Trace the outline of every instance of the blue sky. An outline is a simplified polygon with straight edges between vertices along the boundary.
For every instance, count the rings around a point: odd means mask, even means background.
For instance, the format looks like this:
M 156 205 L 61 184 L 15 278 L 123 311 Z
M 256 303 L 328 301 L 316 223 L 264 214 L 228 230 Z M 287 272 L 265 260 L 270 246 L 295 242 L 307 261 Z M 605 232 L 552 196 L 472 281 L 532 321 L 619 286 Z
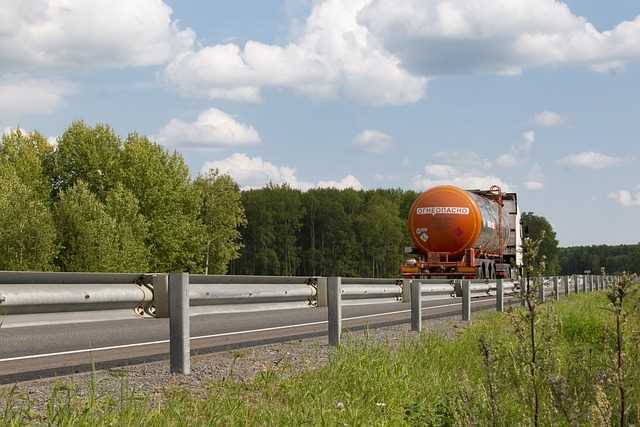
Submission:
M 194 174 L 210 166 L 232 174 L 243 187 L 256 187 L 268 181 L 285 182 L 302 189 L 323 186 L 366 188 L 399 187 L 421 190 L 441 182 L 481 188 L 494 182 L 518 193 L 522 209 L 545 215 L 553 224 L 562 245 L 639 242 L 640 187 L 638 125 L 640 112 L 640 5 L 637 1 L 471 0 L 406 0 L 401 7 L 391 0 L 242 1 L 228 2 L 142 0 L 133 3 L 123 0 L 87 2 L 65 0 L 28 0 L 19 7 L 12 4 L 0 7 L 0 85 L 0 131 L 18 126 L 55 138 L 74 119 L 109 123 L 122 135 L 135 130 L 183 153 Z

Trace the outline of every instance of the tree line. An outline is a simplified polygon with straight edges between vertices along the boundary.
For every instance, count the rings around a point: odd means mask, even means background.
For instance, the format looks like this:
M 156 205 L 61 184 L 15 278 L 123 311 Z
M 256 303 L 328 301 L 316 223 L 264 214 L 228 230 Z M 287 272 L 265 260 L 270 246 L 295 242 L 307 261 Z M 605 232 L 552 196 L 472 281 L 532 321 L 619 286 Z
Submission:
M 409 207 L 417 195 L 414 191 L 394 190 L 357 191 L 353 190 L 317 189 L 304 192 L 280 184 L 242 192 L 231 177 L 212 171 L 193 179 L 182 156 L 163 147 L 134 132 L 122 139 L 108 125 L 100 124 L 93 127 L 79 121 L 71 124 L 53 146 L 40 134 L 17 130 L 4 135 L 0 141 L 0 270 L 71 271 L 184 271 L 215 274 L 324 275 L 367 276 L 395 276 L 403 259 L 403 248 L 410 243 L 405 227 Z
M 404 257 L 403 250 L 410 242 L 406 226 L 406 220 L 411 204 L 417 196 L 415 192 L 396 189 L 362 191 L 329 189 L 315 189 L 304 192 L 284 186 L 269 185 L 261 189 L 244 191 L 241 197 L 247 220 L 242 230 L 243 249 L 239 258 L 231 263 L 231 272 L 235 274 L 346 276 L 375 277 L 392 277 L 397 275 Z
M 580 274 L 586 271 L 590 271 L 598 275 L 603 267 L 607 273 L 629 272 L 634 273 L 640 273 L 640 244 L 634 245 L 603 245 L 581 246 L 560 248 L 559 253 L 559 258 L 562 274 Z
M 245 223 L 239 188 L 231 178 L 214 172 L 192 179 L 184 159 L 177 153 L 171 153 L 143 136 L 133 133 L 122 139 L 108 126 L 101 124 L 91 127 L 82 122 L 73 122 L 59 138 L 55 149 L 41 134 L 17 130 L 3 135 L 0 148 L 0 270 L 72 271 L 183 271 L 225 273 L 230 260 L 238 256 L 241 247 L 239 227 Z
M 40 134 L 18 130 L 2 135 L 0 146 L 0 270 L 73 271 L 188 271 L 196 273 L 225 274 L 293 275 L 395 277 L 404 258 L 403 249 L 410 244 L 405 222 L 417 192 L 399 189 L 360 190 L 315 189 L 304 192 L 282 185 L 270 185 L 260 189 L 241 191 L 232 178 L 214 171 L 192 178 L 183 157 L 135 133 L 120 138 L 109 126 L 101 124 L 91 127 L 80 121 L 71 124 L 53 146 Z M 640 271 L 640 245 L 559 248 L 553 228 L 545 218 L 529 212 L 523 215 L 523 225 L 531 238 L 542 239 L 540 255 L 545 257 L 546 274 L 572 274 L 586 270 L 599 271 L 603 265 L 608 271 Z

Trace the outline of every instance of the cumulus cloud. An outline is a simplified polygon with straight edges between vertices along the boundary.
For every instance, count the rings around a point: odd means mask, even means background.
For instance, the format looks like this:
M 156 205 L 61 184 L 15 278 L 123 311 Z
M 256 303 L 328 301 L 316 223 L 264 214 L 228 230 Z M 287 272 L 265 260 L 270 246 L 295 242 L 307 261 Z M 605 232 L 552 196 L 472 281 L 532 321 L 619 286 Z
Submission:
M 640 206 L 640 191 L 633 192 L 626 190 L 620 190 L 609 193 L 608 197 L 616 201 L 621 205 L 625 207 L 636 207 Z
M 590 65 L 591 70 L 598 73 L 609 74 L 615 74 L 619 72 L 624 71 L 625 67 L 625 63 L 621 61 L 616 60 L 600 63 Z
M 544 187 L 544 183 L 537 181 L 525 181 L 524 185 L 526 189 L 530 190 L 531 191 L 538 191 L 543 189 Z
M 364 130 L 357 135 L 353 140 L 353 144 L 365 151 L 372 153 L 382 153 L 388 150 L 393 144 L 393 138 L 388 134 L 375 130 Z
M 359 20 L 390 51 L 398 55 L 409 70 L 421 75 L 485 72 L 507 75 L 517 74 L 527 67 L 581 65 L 603 69 L 605 64 L 621 64 L 629 60 L 637 60 L 640 55 L 640 15 L 631 21 L 625 21 L 606 31 L 600 31 L 586 19 L 573 13 L 566 3 L 555 0 L 525 0 L 495 1 L 460 0 L 455 1 L 435 0 L 405 0 L 400 7 L 396 0 L 373 0 L 359 13 Z
M 427 163 L 424 168 L 423 173 L 414 177 L 413 182 L 413 187 L 419 191 L 423 191 L 434 186 L 441 185 L 454 185 L 466 189 L 487 189 L 494 185 L 500 186 L 503 191 L 508 191 L 512 187 L 503 180 L 492 173 L 492 165 L 489 161 L 478 156 L 474 153 L 453 153 L 444 152 L 436 153 L 433 157 L 440 163 Z
M 527 176 L 527 180 L 524 183 L 525 188 L 531 191 L 538 191 L 544 189 L 544 174 L 541 166 L 537 163 L 532 166 Z
M 500 155 L 496 160 L 497 166 L 508 168 L 514 167 L 520 164 L 530 153 L 535 142 L 535 131 L 531 130 L 528 130 L 522 133 L 522 140 L 518 143 L 512 146 L 510 152 Z
M 591 169 L 596 170 L 607 168 L 615 165 L 621 162 L 623 159 L 616 157 L 607 155 L 602 153 L 594 152 L 580 152 L 563 157 L 559 161 L 560 164 L 570 167 Z
M 185 95 L 259 103 L 265 88 L 284 89 L 315 98 L 343 96 L 373 105 L 414 103 L 424 96 L 428 80 L 439 75 L 484 72 L 513 76 L 528 67 L 582 65 L 598 72 L 620 71 L 626 62 L 640 58 L 640 16 L 603 31 L 571 11 L 565 3 L 554 0 L 479 1 L 475 0 L 404 0 L 400 6 L 396 0 L 319 0 L 312 2 L 306 19 L 292 19 L 291 39 L 278 45 L 256 40 L 205 45 L 196 42 L 196 35 L 191 29 L 182 27 L 173 17 L 171 8 L 162 0 L 25 0 L 20 2 L 4 1 L 0 8 L 0 69 L 67 67 L 118 67 L 166 65 L 161 78 Z
M 496 160 L 497 165 L 501 167 L 509 168 L 517 166 L 519 163 L 518 159 L 512 154 L 501 154 Z
M 376 173 L 373 177 L 374 181 L 379 182 L 385 182 L 394 180 L 396 177 L 392 175 L 383 174 L 379 173 Z
M 270 183 L 277 184 L 286 184 L 294 188 L 306 191 L 313 188 L 330 188 L 345 189 L 350 188 L 358 190 L 362 189 L 363 187 L 357 178 L 352 175 L 348 175 L 339 180 L 323 180 L 316 183 L 309 182 L 298 179 L 295 169 L 287 166 L 278 166 L 259 157 L 251 157 L 241 153 L 236 153 L 226 158 L 221 160 L 205 162 L 201 172 L 205 173 L 211 169 L 218 169 L 221 173 L 231 175 L 244 190 L 262 187 Z
M 187 122 L 174 118 L 161 129 L 154 138 L 165 146 L 210 150 L 246 145 L 260 144 L 261 139 L 254 127 L 236 121 L 233 117 L 221 110 L 215 108 L 211 108 L 200 113 L 194 122 Z
M 25 67 L 95 67 L 104 66 L 113 67 L 140 66 L 164 64 L 180 52 L 190 49 L 194 42 L 195 34 L 189 29 L 180 30 L 176 21 L 172 19 L 172 9 L 161 0 L 97 0 L 93 1 L 77 0 L 25 0 L 1 2 L 0 11 L 0 68 Z
M 29 114 L 47 114 L 52 112 L 63 103 L 65 97 L 73 93 L 75 89 L 73 84 L 63 80 L 59 81 L 44 79 L 37 79 L 20 76 L 9 75 L 9 76 L 0 77 L 0 114 L 15 116 L 19 116 Z
M 534 115 L 531 120 L 532 123 L 539 127 L 555 127 L 563 125 L 567 122 L 567 117 L 555 112 L 545 110 Z
M 621 69 L 626 61 L 639 59 L 640 52 L 640 19 L 622 22 L 609 31 L 600 31 L 584 18 L 573 13 L 566 4 L 553 0 L 514 0 L 509 2 L 464 0 L 454 2 L 442 0 L 405 0 L 400 7 L 395 0 L 320 0 L 314 3 L 308 18 L 287 44 L 270 44 L 249 40 L 243 45 L 232 43 L 195 47 L 175 58 L 165 70 L 164 78 L 183 94 L 252 102 L 260 102 L 262 89 L 266 87 L 286 88 L 308 96 L 323 98 L 343 95 L 373 105 L 413 103 L 423 97 L 427 81 L 434 76 L 464 73 L 494 73 L 500 75 L 517 75 L 526 67 L 583 65 L 599 72 Z
M 427 80 L 424 76 L 413 75 L 403 68 L 401 60 L 382 46 L 358 20 L 358 15 L 371 0 L 324 0 L 316 3 L 299 34 L 287 44 L 278 45 L 249 40 L 243 45 L 232 43 L 213 45 L 196 48 L 177 56 L 167 67 L 164 73 L 165 80 L 176 87 L 181 94 L 253 102 L 260 102 L 262 89 L 266 87 L 284 88 L 310 97 L 325 98 L 342 95 L 373 105 L 414 103 L 423 96 Z

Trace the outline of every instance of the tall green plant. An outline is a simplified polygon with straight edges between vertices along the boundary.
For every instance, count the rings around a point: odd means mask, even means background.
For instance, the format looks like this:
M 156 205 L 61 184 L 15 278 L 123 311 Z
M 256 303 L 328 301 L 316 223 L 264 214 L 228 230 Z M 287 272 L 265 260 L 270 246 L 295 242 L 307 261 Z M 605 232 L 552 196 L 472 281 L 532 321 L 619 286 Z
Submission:
M 614 285 L 607 294 L 609 303 L 608 310 L 612 313 L 615 323 L 614 349 L 615 359 L 614 365 L 612 368 L 615 385 L 617 389 L 618 407 L 618 423 L 620 427 L 623 427 L 629 424 L 628 417 L 628 379 L 629 373 L 626 359 L 625 336 L 627 333 L 627 321 L 628 313 L 626 304 L 629 299 L 630 293 L 634 290 L 632 287 L 634 283 L 629 275 L 625 274 Z
M 524 309 L 513 311 L 510 315 L 512 328 L 517 338 L 517 351 L 511 355 L 516 358 L 511 362 L 522 364 L 524 368 L 525 380 L 522 385 L 523 389 L 522 396 L 529 402 L 529 411 L 532 425 L 537 426 L 544 424 L 550 416 L 549 412 L 553 406 L 551 400 L 550 379 L 554 374 L 556 361 L 552 352 L 553 343 L 557 336 L 557 320 L 553 304 L 541 306 L 538 299 L 541 289 L 544 285 L 542 276 L 546 268 L 546 258 L 540 251 L 544 236 L 535 240 L 528 237 L 523 240 L 524 270 L 525 275 L 522 279 L 526 291 L 521 295 L 524 305 Z

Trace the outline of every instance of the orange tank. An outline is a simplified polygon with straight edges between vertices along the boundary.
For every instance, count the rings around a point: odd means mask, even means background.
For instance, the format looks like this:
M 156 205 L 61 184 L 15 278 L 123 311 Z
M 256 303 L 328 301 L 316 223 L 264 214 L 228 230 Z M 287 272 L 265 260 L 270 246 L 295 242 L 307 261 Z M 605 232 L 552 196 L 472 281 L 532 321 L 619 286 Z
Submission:
M 503 248 L 508 239 L 508 235 L 510 231 L 508 217 L 503 212 L 503 240 L 498 233 L 500 209 L 498 203 L 487 197 L 452 186 L 438 186 L 421 193 L 414 202 L 409 212 L 408 225 L 411 238 L 417 250 L 423 254 L 434 253 L 444 253 L 452 257 L 463 256 L 467 249 L 473 248 L 480 253 L 500 253 L 499 248 L 502 240 Z

